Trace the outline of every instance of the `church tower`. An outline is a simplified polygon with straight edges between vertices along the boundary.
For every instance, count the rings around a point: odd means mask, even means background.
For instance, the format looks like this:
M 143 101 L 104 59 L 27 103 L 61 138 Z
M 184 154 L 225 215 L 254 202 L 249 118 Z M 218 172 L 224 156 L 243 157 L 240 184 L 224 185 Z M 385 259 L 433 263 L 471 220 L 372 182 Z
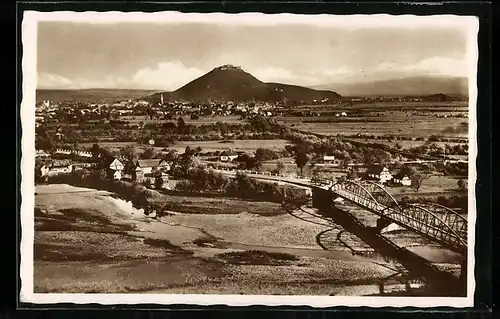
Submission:
M 163 105 L 164 102 L 163 95 L 162 93 L 160 97 L 161 101 L 161 105 Z

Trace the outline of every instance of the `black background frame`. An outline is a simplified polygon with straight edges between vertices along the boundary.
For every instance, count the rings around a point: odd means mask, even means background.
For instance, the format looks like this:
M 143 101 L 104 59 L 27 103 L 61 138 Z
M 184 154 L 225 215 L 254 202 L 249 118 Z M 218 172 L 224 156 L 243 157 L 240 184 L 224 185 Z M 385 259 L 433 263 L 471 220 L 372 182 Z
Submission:
M 15 111 L 16 153 L 16 169 L 14 173 L 14 182 L 15 214 L 9 210 L 3 213 L 13 220 L 5 223 L 7 229 L 14 230 L 16 240 L 3 241 L 16 252 L 4 259 L 14 270 L 13 274 L 3 273 L 2 289 L 8 294 L 1 300 L 3 313 L 9 316 L 9 312 L 18 309 L 68 309 L 63 312 L 43 311 L 24 311 L 23 315 L 75 317 L 85 315 L 80 312 L 76 313 L 75 309 L 100 310 L 91 314 L 94 318 L 127 315 L 148 318 L 163 316 L 213 315 L 219 317 L 223 315 L 248 317 L 263 316 L 315 317 L 322 318 L 329 315 L 333 316 L 341 313 L 358 316 L 378 314 L 384 318 L 388 318 L 392 315 L 404 316 L 414 315 L 420 318 L 425 315 L 464 316 L 474 315 L 488 318 L 493 309 L 492 280 L 492 224 L 492 140 L 492 4 L 488 2 L 427 2 L 423 3 L 409 2 L 337 2 L 333 3 L 317 2 L 215 2 L 117 2 L 18 2 L 15 9 L 16 35 L 16 104 Z M 478 36 L 479 54 L 477 80 L 478 89 L 477 104 L 478 151 L 477 158 L 476 209 L 477 213 L 475 247 L 475 267 L 474 274 L 476 282 L 474 297 L 474 308 L 451 308 L 443 307 L 422 309 L 410 307 L 402 308 L 336 307 L 319 309 L 303 306 L 272 307 L 260 306 L 245 307 L 178 305 L 159 305 L 153 304 L 108 306 L 96 304 L 79 305 L 75 304 L 53 304 L 39 305 L 19 302 L 19 293 L 21 285 L 19 272 L 21 227 L 20 223 L 21 183 L 21 132 L 20 106 L 22 99 L 22 73 L 21 64 L 22 58 L 21 25 L 23 12 L 27 10 L 43 11 L 121 11 L 125 12 L 136 11 L 148 12 L 165 11 L 172 11 L 206 13 L 214 12 L 231 13 L 250 12 L 312 14 L 406 14 L 425 15 L 442 14 L 471 15 L 479 17 L 479 31 Z M 158 313 L 129 311 L 131 310 L 169 310 Z M 2 13 L 13 12 L 7 8 Z M 110 313 L 107 309 L 120 310 Z M 13 109 L 10 104 L 3 107 Z

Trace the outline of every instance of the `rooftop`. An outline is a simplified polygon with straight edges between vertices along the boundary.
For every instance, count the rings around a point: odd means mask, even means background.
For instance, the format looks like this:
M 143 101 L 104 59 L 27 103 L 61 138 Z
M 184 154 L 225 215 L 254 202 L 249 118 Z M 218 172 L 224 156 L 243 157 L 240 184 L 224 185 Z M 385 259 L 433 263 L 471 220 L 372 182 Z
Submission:
M 162 159 L 138 159 L 136 163 L 137 166 L 142 168 L 149 167 L 156 167 L 160 164 L 161 160 Z
M 384 170 L 385 166 L 377 165 L 372 165 L 367 168 L 367 173 L 370 174 L 379 174 Z

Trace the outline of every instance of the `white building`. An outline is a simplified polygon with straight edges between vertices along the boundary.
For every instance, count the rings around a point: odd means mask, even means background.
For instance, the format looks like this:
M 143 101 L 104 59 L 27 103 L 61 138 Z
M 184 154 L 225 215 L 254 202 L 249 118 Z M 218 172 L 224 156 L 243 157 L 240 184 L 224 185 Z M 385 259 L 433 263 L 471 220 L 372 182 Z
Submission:
M 330 163 L 330 164 L 335 162 L 335 156 L 329 155 L 324 155 L 323 158 L 323 162 L 326 163 Z
M 401 170 L 398 174 L 394 175 L 393 180 L 394 183 L 397 184 L 404 186 L 411 186 L 412 182 L 409 176 L 403 172 Z
M 392 175 L 388 169 L 387 167 L 380 166 L 376 165 L 378 166 L 373 166 L 369 167 L 367 171 L 367 175 L 369 179 L 373 179 L 380 183 L 384 183 L 393 179 Z

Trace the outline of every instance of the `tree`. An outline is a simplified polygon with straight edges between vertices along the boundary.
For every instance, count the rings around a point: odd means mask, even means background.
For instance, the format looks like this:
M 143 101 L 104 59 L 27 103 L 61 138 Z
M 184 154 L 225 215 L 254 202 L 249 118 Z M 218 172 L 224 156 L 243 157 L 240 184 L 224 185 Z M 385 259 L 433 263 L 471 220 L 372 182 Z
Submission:
M 113 155 L 113 153 L 109 148 L 105 147 L 99 147 L 100 149 L 99 148 L 99 153 L 100 153 L 102 157 L 112 157 Z
M 166 153 L 164 153 L 162 158 L 166 161 L 170 163 L 174 162 L 175 161 L 177 157 L 177 153 L 176 150 L 166 150 Z
M 238 171 L 234 180 L 236 195 L 237 195 L 243 198 L 247 198 L 253 196 L 251 195 L 255 193 L 255 182 L 246 175 Z
M 147 187 L 149 187 L 151 184 L 151 179 L 148 177 L 149 178 L 145 178 L 143 181 L 143 185 Z
M 249 154 L 240 154 L 234 161 L 240 163 L 239 166 L 240 169 L 249 169 L 247 170 L 256 169 L 260 169 L 262 166 L 262 162 L 259 158 L 252 156 L 247 155 Z
M 177 129 L 177 125 L 173 122 L 166 122 L 162 124 L 162 127 L 164 131 L 172 131 Z
M 296 152 L 295 157 L 295 162 L 298 168 L 300 169 L 301 175 L 303 174 L 303 170 L 304 166 L 308 163 L 309 159 L 309 158 L 304 147 L 299 147 Z
M 276 167 L 276 171 L 279 175 L 280 174 L 284 171 L 285 167 L 284 163 L 282 161 L 278 161 Z
M 161 176 L 156 176 L 155 179 L 155 189 L 161 189 L 163 186 L 163 181 L 164 183 L 162 176 L 160 175 Z
M 423 181 L 428 177 L 428 175 L 421 172 L 417 172 L 413 174 L 412 173 L 411 180 L 412 184 L 411 184 L 413 188 L 415 188 L 418 193 Z
M 150 159 L 154 158 L 156 154 L 155 155 L 155 150 L 152 148 L 148 148 L 141 154 L 141 158 L 144 159 Z
M 467 184 L 465 180 L 463 179 L 459 179 L 457 183 L 459 188 L 462 190 L 465 190 L 467 188 Z
M 358 173 L 357 168 L 353 167 L 352 167 L 347 174 L 347 179 L 352 180 L 352 179 L 356 179 L 358 177 Z
M 187 146 L 184 153 L 176 157 L 174 163 L 174 172 L 178 172 L 176 174 L 180 175 L 180 177 L 186 177 L 188 174 L 189 169 L 192 167 L 193 163 L 193 157 L 194 153 L 192 149 L 188 146 Z
M 120 151 L 121 155 L 126 158 L 136 158 L 137 156 L 137 150 L 135 147 L 131 146 L 125 148 L 122 148 Z
M 262 162 L 271 160 L 276 159 L 278 158 L 278 154 L 276 154 L 276 152 L 270 149 L 260 148 L 258 148 L 255 153 L 255 157 L 260 161 L 262 161 Z
M 186 125 L 184 119 L 181 117 L 179 117 L 177 121 L 177 128 L 179 132 L 179 133 L 183 133 L 184 130 Z
M 349 167 L 350 161 L 351 160 L 345 159 L 340 163 L 340 167 L 343 169 L 347 169 Z

